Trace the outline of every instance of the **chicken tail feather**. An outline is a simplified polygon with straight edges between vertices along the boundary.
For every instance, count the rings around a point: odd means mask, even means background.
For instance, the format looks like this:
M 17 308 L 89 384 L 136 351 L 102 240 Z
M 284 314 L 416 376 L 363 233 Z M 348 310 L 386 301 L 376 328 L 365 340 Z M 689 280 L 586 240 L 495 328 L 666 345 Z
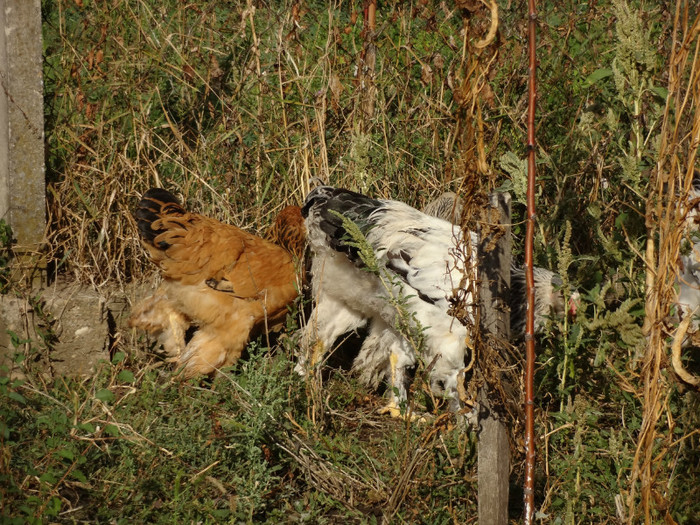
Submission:
M 168 243 L 162 240 L 156 242 L 156 237 L 166 230 L 154 226 L 155 222 L 165 217 L 180 217 L 186 214 L 186 210 L 182 206 L 177 198 L 171 193 L 161 188 L 152 188 L 145 192 L 142 197 L 134 214 L 140 235 L 143 241 L 158 248 L 163 250 L 169 247 Z

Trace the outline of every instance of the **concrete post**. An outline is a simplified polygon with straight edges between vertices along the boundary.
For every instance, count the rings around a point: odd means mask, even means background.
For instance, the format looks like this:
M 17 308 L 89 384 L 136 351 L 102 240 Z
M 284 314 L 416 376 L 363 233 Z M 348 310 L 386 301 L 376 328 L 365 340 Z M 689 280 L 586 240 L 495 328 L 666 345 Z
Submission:
M 44 134 L 41 10 L 40 0 L 0 0 L 0 26 L 3 30 L 0 41 L 0 218 L 11 225 L 15 242 L 13 249 L 16 257 L 12 268 L 20 272 L 12 277 L 16 279 L 39 275 L 46 265 L 40 251 L 44 237 L 46 222 L 45 201 Z

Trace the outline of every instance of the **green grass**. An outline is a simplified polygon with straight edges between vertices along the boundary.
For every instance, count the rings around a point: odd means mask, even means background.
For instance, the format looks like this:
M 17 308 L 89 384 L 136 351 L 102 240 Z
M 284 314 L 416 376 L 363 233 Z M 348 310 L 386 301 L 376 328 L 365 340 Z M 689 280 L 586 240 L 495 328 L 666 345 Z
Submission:
M 361 523 L 388 512 L 411 522 L 448 522 L 474 508 L 473 490 L 464 480 L 473 466 L 474 446 L 458 431 L 404 426 L 373 415 L 369 397 L 343 378 L 331 382 L 327 429 L 314 428 L 304 416 L 304 389 L 285 356 L 251 347 L 250 358 L 209 384 L 177 383 L 163 367 L 144 366 L 118 355 L 93 378 L 80 381 L 61 378 L 43 388 L 32 387 L 33 381 L 2 379 L 0 390 L 2 398 L 2 517 L 9 522 L 12 516 L 17 523 L 55 521 L 181 522 L 333 522 L 333 516 Z M 411 465 L 420 484 L 399 482 L 407 465 Z M 396 486 L 406 488 L 402 506 L 389 502 Z M 313 453 L 314 476 L 308 473 L 304 458 Z M 459 508 L 442 509 L 447 497 Z

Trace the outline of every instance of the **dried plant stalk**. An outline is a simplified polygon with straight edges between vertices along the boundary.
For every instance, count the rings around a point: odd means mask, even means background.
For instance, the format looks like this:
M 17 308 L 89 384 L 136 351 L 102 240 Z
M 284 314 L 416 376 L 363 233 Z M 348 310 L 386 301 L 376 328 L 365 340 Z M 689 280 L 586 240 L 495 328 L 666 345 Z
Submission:
M 686 202 L 691 187 L 698 146 L 700 145 L 700 113 L 697 106 L 700 101 L 700 16 L 690 22 L 688 3 L 679 0 L 676 4 L 669 68 L 668 95 L 662 124 L 657 166 L 647 203 L 647 246 L 646 253 L 647 275 L 647 290 L 645 331 L 648 339 L 641 365 L 643 416 L 632 468 L 627 506 L 629 510 L 628 523 L 636 522 L 637 498 L 636 485 L 641 484 L 641 508 L 645 523 L 652 523 L 654 506 L 659 512 L 668 507 L 665 495 L 657 490 L 670 474 L 664 471 L 661 461 L 664 455 L 654 451 L 659 447 L 663 450 L 672 446 L 673 433 L 661 429 L 668 407 L 665 401 L 671 389 L 667 374 L 661 373 L 669 362 L 667 321 L 677 297 L 674 287 L 680 249 L 683 238 L 684 206 L 679 206 L 678 202 Z

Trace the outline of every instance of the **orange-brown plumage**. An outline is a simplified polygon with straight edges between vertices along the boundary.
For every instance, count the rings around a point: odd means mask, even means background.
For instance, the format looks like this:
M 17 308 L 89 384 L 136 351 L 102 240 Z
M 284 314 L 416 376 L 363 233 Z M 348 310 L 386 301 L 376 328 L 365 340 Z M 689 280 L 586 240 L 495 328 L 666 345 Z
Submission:
M 302 260 L 306 246 L 306 232 L 300 206 L 288 205 L 277 216 L 268 233 L 267 239 L 276 244 L 284 248 L 295 257 L 298 261 Z
M 207 374 L 237 361 L 251 336 L 281 323 L 286 317 L 287 307 L 297 296 L 299 287 L 292 255 L 280 246 L 235 227 L 201 215 L 187 212 L 172 194 L 162 189 L 151 189 L 145 193 L 135 213 L 143 245 L 152 261 L 160 268 L 163 282 L 157 291 L 134 308 L 129 324 L 156 335 L 166 351 L 184 367 L 185 378 Z M 280 231 L 304 232 L 302 217 L 290 212 L 279 226 Z M 185 345 L 184 333 L 191 324 L 198 328 L 190 341 Z

